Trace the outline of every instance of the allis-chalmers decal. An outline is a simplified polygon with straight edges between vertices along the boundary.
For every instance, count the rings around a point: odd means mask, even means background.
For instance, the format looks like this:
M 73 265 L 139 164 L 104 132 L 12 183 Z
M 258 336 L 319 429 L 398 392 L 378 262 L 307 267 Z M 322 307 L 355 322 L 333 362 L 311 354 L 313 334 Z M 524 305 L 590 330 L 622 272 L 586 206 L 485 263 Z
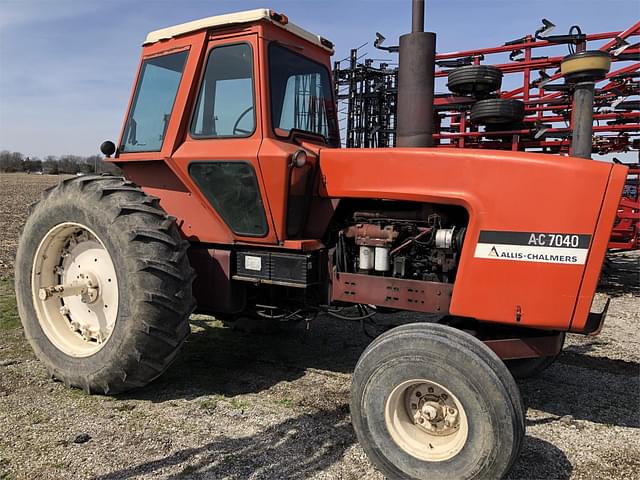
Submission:
M 474 257 L 479 258 L 533 262 L 571 264 L 585 264 L 592 235 L 581 234 L 529 232 L 481 231 Z

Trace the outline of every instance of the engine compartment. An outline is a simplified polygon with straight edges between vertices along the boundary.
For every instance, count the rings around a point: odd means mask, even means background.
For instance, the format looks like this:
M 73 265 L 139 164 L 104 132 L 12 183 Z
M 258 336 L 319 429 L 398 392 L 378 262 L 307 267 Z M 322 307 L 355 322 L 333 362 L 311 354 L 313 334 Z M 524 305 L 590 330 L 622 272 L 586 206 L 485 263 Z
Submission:
M 377 205 L 369 209 L 358 209 L 348 216 L 343 227 L 339 230 L 336 241 L 334 266 L 337 272 L 354 273 L 412 280 L 447 283 L 454 282 L 460 255 L 466 232 L 466 215 L 458 209 L 447 211 L 448 207 L 439 208 L 429 205 L 406 205 L 391 205 L 398 208 L 375 209 Z

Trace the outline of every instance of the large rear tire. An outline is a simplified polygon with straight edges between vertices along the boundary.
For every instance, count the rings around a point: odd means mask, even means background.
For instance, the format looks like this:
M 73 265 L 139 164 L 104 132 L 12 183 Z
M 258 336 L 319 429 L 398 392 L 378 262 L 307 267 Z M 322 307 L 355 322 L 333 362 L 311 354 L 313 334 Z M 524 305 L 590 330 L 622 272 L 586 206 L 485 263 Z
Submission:
M 352 421 L 360 443 L 370 459 L 385 476 L 396 479 L 450 479 L 501 478 L 508 472 L 519 452 L 524 434 L 524 410 L 515 381 L 499 358 L 480 341 L 463 332 L 444 325 L 419 323 L 401 326 L 381 335 L 365 350 L 355 369 L 352 388 L 351 407 Z
M 159 205 L 158 199 L 148 196 L 137 186 L 119 177 L 103 176 L 84 176 L 69 179 L 42 194 L 42 198 L 33 208 L 22 233 L 16 259 L 15 285 L 18 308 L 26 336 L 38 357 L 45 365 L 51 376 L 70 386 L 81 388 L 90 393 L 114 394 L 145 385 L 163 373 L 173 361 L 190 330 L 188 318 L 194 306 L 191 289 L 194 274 L 185 255 L 189 243 L 182 239 L 173 218 L 167 215 Z

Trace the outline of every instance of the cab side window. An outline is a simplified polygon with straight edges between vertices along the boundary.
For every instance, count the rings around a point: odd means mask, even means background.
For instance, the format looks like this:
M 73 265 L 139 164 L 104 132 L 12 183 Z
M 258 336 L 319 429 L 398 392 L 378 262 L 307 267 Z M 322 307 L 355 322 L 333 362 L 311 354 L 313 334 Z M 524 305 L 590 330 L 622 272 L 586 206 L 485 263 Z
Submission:
M 132 105 L 127 121 L 124 134 L 120 148 L 120 152 L 145 152 L 160 151 L 169 121 L 187 57 L 188 51 L 183 51 L 176 53 L 147 59 L 143 62 Z
M 256 123 L 253 78 L 253 62 L 251 45 L 245 44 L 236 44 L 214 48 L 210 51 L 195 110 L 191 125 L 191 135 L 196 138 L 248 137 L 254 132 Z
M 234 233 L 245 236 L 264 236 L 269 231 L 255 171 L 249 163 L 241 161 L 192 162 L 189 167 L 189 173 L 208 200 Z

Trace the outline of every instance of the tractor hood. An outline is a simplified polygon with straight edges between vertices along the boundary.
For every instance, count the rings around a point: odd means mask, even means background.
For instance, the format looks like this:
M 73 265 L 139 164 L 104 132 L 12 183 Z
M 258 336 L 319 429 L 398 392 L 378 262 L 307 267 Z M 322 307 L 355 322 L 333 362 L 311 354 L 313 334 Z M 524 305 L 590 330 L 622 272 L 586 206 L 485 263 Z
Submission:
M 393 149 L 324 149 L 320 151 L 320 168 L 323 180 L 319 195 L 335 198 L 373 198 L 457 205 L 465 208 L 469 215 L 469 222 L 451 302 L 450 314 L 472 317 L 487 321 L 513 322 L 523 326 L 535 325 L 584 331 L 626 173 L 626 166 L 574 158 L 532 153 L 434 148 L 397 148 Z

